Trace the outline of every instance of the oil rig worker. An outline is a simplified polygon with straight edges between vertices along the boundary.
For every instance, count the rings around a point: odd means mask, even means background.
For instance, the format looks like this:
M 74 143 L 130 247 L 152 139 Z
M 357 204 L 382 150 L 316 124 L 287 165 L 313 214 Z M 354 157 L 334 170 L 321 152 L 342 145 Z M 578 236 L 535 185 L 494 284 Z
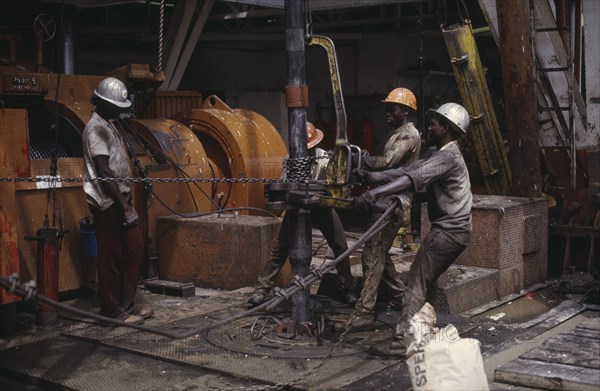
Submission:
M 122 138 L 110 120 L 118 118 L 120 113 L 131 106 L 126 87 L 123 82 L 115 78 L 110 77 L 102 80 L 93 93 L 92 102 L 96 107 L 83 132 L 82 138 L 84 162 L 84 189 L 89 207 L 93 215 L 98 245 L 97 271 L 99 284 L 100 306 L 100 315 L 120 320 L 126 323 L 142 323 L 144 318 L 152 316 L 154 311 L 147 306 L 138 305 L 134 302 L 138 280 L 143 259 L 143 242 L 138 223 L 138 215 L 132 204 L 130 183 L 120 181 L 100 181 L 94 179 L 132 177 L 127 152 Z
M 401 225 L 399 221 L 393 221 L 383 230 L 364 244 L 362 256 L 363 279 L 364 283 L 362 292 L 347 326 L 350 331 L 356 331 L 370 329 L 376 327 L 374 313 L 380 284 L 385 283 L 391 292 L 390 308 L 400 309 L 404 286 L 399 274 L 396 270 L 389 254 L 390 249 Z M 362 170 L 354 180 L 366 184 L 364 180 L 369 172 L 386 170 L 406 166 L 419 158 L 421 142 L 420 133 L 408 118 L 410 113 L 417 110 L 416 97 L 409 89 L 399 87 L 392 90 L 384 100 L 387 122 L 391 128 L 381 156 L 372 156 L 366 155 L 362 157 Z M 368 218 L 371 225 L 382 215 L 377 213 L 370 213 Z M 410 211 L 410 196 L 406 205 Z M 407 226 L 410 220 L 402 224 Z
M 288 226 L 289 220 L 287 214 L 283 217 L 278 234 L 276 245 L 271 251 L 269 259 L 265 265 L 261 274 L 258 278 L 255 287 L 255 292 L 247 302 L 253 306 L 259 305 L 267 300 L 269 292 L 274 285 L 274 278 L 283 266 L 289 254 L 289 233 Z M 313 226 L 320 230 L 337 259 L 348 247 L 343 225 L 335 209 L 326 207 L 311 207 L 311 218 Z M 320 148 L 314 148 L 322 141 L 324 133 L 308 121 L 307 126 L 307 145 L 309 153 L 317 157 L 311 168 L 312 179 L 321 179 L 324 174 L 328 156 L 327 152 Z M 357 300 L 355 293 L 355 280 L 351 273 L 349 259 L 345 258 L 336 264 L 337 275 L 339 283 L 339 295 L 349 306 L 354 306 Z
M 407 167 L 371 174 L 370 180 L 381 185 L 364 193 L 355 200 L 355 207 L 360 210 L 370 209 L 376 199 L 390 195 L 418 191 L 426 186 L 428 199 L 428 210 L 431 227 L 429 234 L 424 238 L 409 271 L 402 307 L 393 340 L 371 346 L 369 352 L 386 357 L 406 358 L 405 336 L 409 326 L 409 321 L 427 301 L 434 304 L 436 300 L 437 280 L 465 249 L 469 241 L 472 229 L 471 220 L 472 196 L 468 171 L 458 144 L 459 138 L 465 136 L 470 122 L 467 110 L 457 103 L 445 103 L 436 110 L 429 109 L 430 119 L 429 134 L 438 149 L 429 159 L 416 161 Z

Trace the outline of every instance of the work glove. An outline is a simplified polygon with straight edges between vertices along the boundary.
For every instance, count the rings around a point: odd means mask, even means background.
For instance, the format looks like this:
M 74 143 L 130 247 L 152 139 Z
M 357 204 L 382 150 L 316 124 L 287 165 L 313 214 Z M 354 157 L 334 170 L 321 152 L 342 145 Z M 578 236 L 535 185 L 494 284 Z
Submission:
M 128 207 L 124 212 L 124 219 L 123 226 L 129 228 L 134 227 L 138 225 L 139 217 L 136 211 L 133 207 Z
M 372 195 L 371 192 L 367 191 L 358 197 L 354 199 L 353 204 L 353 209 L 361 213 L 365 214 L 369 214 L 372 209 L 374 204 L 376 200 L 375 196 Z
M 354 183 L 362 185 L 368 185 L 371 181 L 371 175 L 369 171 L 362 169 L 354 169 L 351 174 L 351 182 Z
M 369 152 L 367 150 L 363 149 L 362 149 L 360 153 L 360 154 L 356 152 L 352 152 L 352 164 L 354 167 L 358 166 L 359 157 L 361 159 L 359 160 L 364 160 L 364 158 L 369 156 Z

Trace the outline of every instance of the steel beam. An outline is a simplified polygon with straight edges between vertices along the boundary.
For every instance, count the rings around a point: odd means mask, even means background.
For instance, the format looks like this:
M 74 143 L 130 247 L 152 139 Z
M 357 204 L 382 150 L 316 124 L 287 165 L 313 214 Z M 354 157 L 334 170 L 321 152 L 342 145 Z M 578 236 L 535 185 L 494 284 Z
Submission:
M 181 56 L 171 77 L 171 80 L 167 88 L 169 90 L 177 90 L 180 82 L 191 58 L 201 33 L 206 23 L 206 21 L 214 3 L 214 0 L 204 0 L 201 10 L 196 20 L 196 22 L 187 42 L 186 41 L 186 46 Z
M 178 62 L 185 39 L 195 10 L 199 0 L 188 0 L 185 4 L 185 9 L 183 13 L 181 21 L 180 21 L 176 36 L 168 56 L 167 59 L 167 63 L 165 67 L 165 79 L 159 89 L 162 90 L 167 90 Z
M 507 116 L 510 154 L 509 159 L 512 171 L 512 195 L 526 197 L 540 197 L 542 193 L 540 167 L 540 155 L 538 121 L 538 115 L 534 85 L 536 78 L 534 72 L 534 60 L 530 43 L 529 30 L 528 0 L 514 0 L 509 2 L 501 1 L 496 2 L 500 42 L 500 52 L 503 71 L 503 80 L 506 116 Z
M 320 0 L 318 1 L 311 1 L 310 6 L 312 10 L 325 10 L 346 9 L 351 8 L 384 5 L 406 3 L 415 3 L 421 0 Z M 281 9 L 284 8 L 284 0 L 220 0 L 226 2 L 259 6 L 270 8 L 277 8 Z

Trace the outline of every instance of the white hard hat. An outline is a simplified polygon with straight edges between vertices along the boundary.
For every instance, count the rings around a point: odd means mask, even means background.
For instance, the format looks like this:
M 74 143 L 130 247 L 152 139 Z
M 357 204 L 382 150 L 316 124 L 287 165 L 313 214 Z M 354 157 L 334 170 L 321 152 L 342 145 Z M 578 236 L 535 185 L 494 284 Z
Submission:
M 122 108 L 127 108 L 131 106 L 131 101 L 127 99 L 128 95 L 127 89 L 124 83 L 120 80 L 113 77 L 109 77 L 102 80 L 94 91 L 94 94 L 98 97 L 112 104 Z
M 447 119 L 451 126 L 456 130 L 466 134 L 470 123 L 469 115 L 467 111 L 464 107 L 459 104 L 455 103 L 446 103 L 442 105 L 436 110 L 434 109 L 428 109 L 428 112 L 437 114 Z

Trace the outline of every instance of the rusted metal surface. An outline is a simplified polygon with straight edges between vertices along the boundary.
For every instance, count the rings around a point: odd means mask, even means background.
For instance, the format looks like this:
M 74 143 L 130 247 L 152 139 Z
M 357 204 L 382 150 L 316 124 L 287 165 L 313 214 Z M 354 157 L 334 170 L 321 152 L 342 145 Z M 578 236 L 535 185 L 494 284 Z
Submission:
M 203 146 L 198 139 L 188 127 L 174 120 L 162 119 L 129 120 L 130 128 L 126 129 L 126 134 L 134 149 L 138 151 L 138 157 L 145 170 L 145 175 L 152 178 L 213 178 L 214 174 L 207 159 L 207 154 Z M 142 227 L 146 238 L 146 252 L 150 258 L 158 255 L 157 219 L 162 216 L 178 213 L 190 213 L 205 212 L 213 209 L 211 199 L 218 202 L 217 195 L 214 191 L 215 186 L 209 183 L 155 183 L 152 187 L 152 193 L 148 192 L 139 184 L 134 185 L 134 200 L 143 223 Z M 133 166 L 132 168 L 134 176 L 141 176 Z
M 137 118 L 149 119 L 166 118 L 173 118 L 177 113 L 195 108 L 200 107 L 202 103 L 202 95 L 196 91 L 164 91 L 160 90 L 153 94 L 140 94 L 136 95 L 136 108 Z
M 176 216 L 158 218 L 158 227 L 160 270 L 160 279 L 181 282 L 191 282 L 200 287 L 224 289 L 234 289 L 253 285 L 262 270 L 264 263 L 268 258 L 279 228 L 279 219 L 267 217 L 242 215 L 236 216 L 229 214 L 220 216 L 216 215 L 194 218 L 184 218 Z
M 53 228 L 43 228 L 38 229 L 35 236 L 26 236 L 25 239 L 37 242 L 37 293 L 53 300 L 58 301 L 58 287 L 59 273 L 58 271 L 61 242 L 65 232 L 61 230 Z M 50 326 L 57 322 L 57 313 L 56 308 L 48 304 L 40 303 L 37 315 L 37 323 L 42 326 Z
M 0 187 L 0 275 L 4 276 L 8 276 L 14 273 L 20 274 L 19 253 L 18 225 L 14 183 L 3 183 Z M 4 289 L 0 289 L 0 304 L 6 304 L 20 301 L 19 297 L 15 295 L 7 293 Z
M 529 36 L 529 28 L 530 22 L 527 11 L 527 1 L 523 0 L 496 1 L 499 32 L 501 42 L 500 50 L 503 74 L 504 98 L 508 127 L 512 188 L 511 195 L 526 197 L 540 197 L 542 192 L 541 185 L 538 116 L 534 86 L 535 78 L 534 70 L 535 68 Z
M 270 122 L 261 115 L 255 112 L 243 109 L 233 109 L 228 106 L 216 96 L 209 96 L 203 103 L 201 107 L 178 114 L 176 119 L 189 127 L 198 138 L 205 149 L 207 162 L 214 177 L 241 178 L 258 178 L 262 177 L 280 178 L 282 162 L 288 154 L 285 145 L 280 135 Z M 212 192 L 218 198 L 217 203 L 223 207 L 249 206 L 253 207 L 264 208 L 265 202 L 262 183 L 241 183 L 233 184 L 221 183 L 216 185 Z
M 467 21 L 463 24 L 441 29 L 451 61 L 458 88 L 464 105 L 471 117 L 471 123 L 467 135 L 473 141 L 486 188 L 488 194 L 503 195 L 509 195 L 511 186 L 511 177 L 510 168 L 500 132 L 494 109 L 477 48 L 470 22 Z
M 176 296 L 186 298 L 195 296 L 195 285 L 192 283 L 183 283 L 175 282 L 171 281 L 161 280 L 157 278 L 151 278 L 144 280 L 144 285 L 147 290 L 153 293 L 172 296 Z
M 131 143 L 134 154 L 149 177 L 164 178 L 264 177 L 277 178 L 281 175 L 281 164 L 287 153 L 282 139 L 270 123 L 259 114 L 241 109 L 235 110 L 207 103 L 206 108 L 213 111 L 199 117 L 208 121 L 205 133 L 192 130 L 180 122 L 162 119 L 142 119 L 123 121 L 123 134 Z M 57 74 L 25 73 L 15 68 L 1 67 L 0 97 L 8 104 L 23 106 L 21 110 L 5 109 L 0 112 L 2 138 L 12 142 L 0 144 L 2 177 L 50 175 L 51 159 L 30 159 L 30 134 L 39 134 L 42 141 L 48 139 L 49 126 L 54 122 L 55 111 L 68 124 L 72 139 L 81 150 L 80 134 L 91 117 L 94 108 L 90 101 L 93 91 L 103 76 L 61 76 L 56 100 L 58 78 Z M 79 289 L 84 279 L 86 265 L 82 260 L 79 234 L 79 219 L 90 214 L 81 182 L 58 182 L 55 190 L 56 202 L 48 202 L 47 182 L 20 182 L 15 184 L 3 184 L 2 203 L 20 212 L 12 216 L 6 215 L 6 226 L 15 225 L 9 236 L 3 235 L 2 275 L 8 275 L 13 271 L 19 272 L 24 280 L 35 279 L 37 274 L 35 243 L 24 241 L 23 236 L 33 234 L 44 222 L 45 214 L 49 212 L 51 221 L 75 234 L 65 237 L 58 264 L 58 284 L 60 292 Z M 205 212 L 216 208 L 211 202 L 224 206 L 245 206 L 264 207 L 263 183 L 218 184 L 202 183 L 154 183 L 152 195 L 137 182 L 133 187 L 134 205 L 138 211 L 146 245 L 146 255 L 153 258 L 158 254 L 157 217 L 178 213 Z M 76 153 L 73 157 L 59 158 L 57 162 L 59 176 L 73 178 L 83 174 L 83 158 Z M 187 109 L 198 98 L 195 94 L 182 103 Z M 33 131 L 27 120 L 28 116 L 39 122 Z M 132 172 L 135 177 L 141 176 L 132 162 Z M 14 260 L 9 262 L 9 256 L 3 254 L 14 254 Z M 40 114 L 51 114 L 39 121 Z
M 0 144 L 0 177 L 25 177 L 29 175 L 29 147 L 28 134 L 23 132 L 22 129 L 28 129 L 28 123 L 27 110 L 21 109 L 0 109 L 0 134 L 2 141 Z
M 165 79 L 165 75 L 163 71 L 155 72 L 150 71 L 150 65 L 146 64 L 128 64 L 107 73 L 106 76 L 113 76 L 123 81 L 127 86 L 129 94 L 134 93 L 140 90 L 151 88 L 157 88 Z
M 23 177 L 29 175 L 29 164 L 28 135 L 18 130 L 27 127 L 27 111 L 19 109 L 0 109 L 0 135 L 2 139 L 0 146 L 0 177 Z M 14 183 L 3 183 L 0 187 L 0 275 L 7 276 L 13 273 L 20 273 L 19 252 L 18 218 Z M 5 290 L 0 290 L 0 304 L 6 304 L 19 301 L 17 296 L 9 294 Z
M 79 219 L 90 214 L 84 194 L 80 184 L 74 184 L 56 189 L 56 223 L 61 223 L 63 229 L 71 231 L 72 235 L 67 235 L 63 241 L 62 250 L 59 254 L 59 262 L 58 266 L 59 276 L 58 282 L 59 286 L 59 293 L 80 288 L 84 278 L 85 264 L 82 258 L 81 243 L 79 235 Z M 37 246 L 35 242 L 24 240 L 24 236 L 35 234 L 38 228 L 44 224 L 44 218 L 48 202 L 46 189 L 38 189 L 34 186 L 26 187 L 19 184 L 16 190 L 16 203 L 18 210 L 19 253 L 21 268 L 21 278 L 24 280 L 37 279 Z M 63 175 L 69 168 L 62 164 L 63 159 L 59 159 L 59 175 Z M 49 206 L 50 219 L 52 219 L 52 202 Z M 81 164 L 72 167 L 80 168 Z M 73 161 L 74 159 L 64 159 Z

